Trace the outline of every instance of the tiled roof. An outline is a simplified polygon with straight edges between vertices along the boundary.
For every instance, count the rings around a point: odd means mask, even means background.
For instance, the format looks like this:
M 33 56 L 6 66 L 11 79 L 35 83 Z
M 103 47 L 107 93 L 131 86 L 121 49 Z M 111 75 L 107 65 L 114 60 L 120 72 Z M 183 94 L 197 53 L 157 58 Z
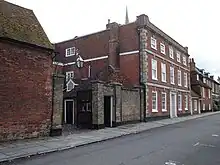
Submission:
M 53 46 L 49 40 L 42 27 L 36 17 L 33 11 L 2 0 L 0 0 L 0 37 L 3 38 L 7 38 L 12 39 L 18 41 L 27 43 L 42 47 L 44 48 L 53 49 Z
M 192 89 L 191 91 L 191 96 L 194 97 L 198 97 L 198 98 L 202 96 L 200 95 L 194 91 Z

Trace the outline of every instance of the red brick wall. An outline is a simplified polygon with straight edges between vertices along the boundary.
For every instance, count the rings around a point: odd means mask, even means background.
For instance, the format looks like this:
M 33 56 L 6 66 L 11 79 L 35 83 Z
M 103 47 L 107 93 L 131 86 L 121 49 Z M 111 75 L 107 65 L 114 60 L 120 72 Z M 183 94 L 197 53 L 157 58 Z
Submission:
M 16 45 L 12 43 L 0 42 L 0 67 L 1 65 L 0 74 L 1 75 L 0 82 L 0 98 L 1 102 L 0 107 L 0 140 L 8 140 L 26 138 L 48 135 L 51 123 L 52 101 L 52 66 L 51 55 L 45 52 L 38 51 L 34 48 L 26 48 L 21 45 Z
M 130 83 L 132 83 L 134 85 L 139 85 L 139 54 L 134 54 L 132 55 L 128 55 L 120 56 L 120 69 L 123 74 L 129 79 Z

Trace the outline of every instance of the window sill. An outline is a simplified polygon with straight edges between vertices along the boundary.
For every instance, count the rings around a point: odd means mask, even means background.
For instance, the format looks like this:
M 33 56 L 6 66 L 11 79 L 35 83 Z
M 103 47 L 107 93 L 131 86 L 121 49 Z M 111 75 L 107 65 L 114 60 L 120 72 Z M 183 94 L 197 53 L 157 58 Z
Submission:
M 181 87 L 183 85 L 179 84 L 177 85 Z
M 158 81 L 158 79 L 156 78 L 152 78 L 152 80 Z
M 162 109 L 162 112 L 167 112 L 167 110 L 166 109 Z
M 182 111 L 182 109 L 178 109 L 178 111 Z
M 188 109 L 185 109 L 185 111 L 188 111 Z
M 151 46 L 152 49 L 157 50 L 157 48 Z
M 152 113 L 157 113 L 158 111 L 159 110 L 153 109 L 152 108 Z
M 175 83 L 171 83 L 171 85 L 175 85 Z
M 167 81 L 164 81 L 162 80 L 163 83 L 167 83 Z

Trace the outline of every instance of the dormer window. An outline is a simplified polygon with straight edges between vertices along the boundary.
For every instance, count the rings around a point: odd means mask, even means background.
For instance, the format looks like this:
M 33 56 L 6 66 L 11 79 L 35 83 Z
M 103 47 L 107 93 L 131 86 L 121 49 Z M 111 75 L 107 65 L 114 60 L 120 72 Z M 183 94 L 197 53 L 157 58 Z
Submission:
M 66 57 L 72 56 L 75 55 L 75 47 L 70 47 L 72 48 L 67 48 L 66 51 Z
M 68 93 L 70 91 L 73 89 L 74 89 L 74 82 L 70 79 L 66 85 L 68 87 L 66 88 Z
M 199 75 L 197 73 L 197 81 L 199 81 Z

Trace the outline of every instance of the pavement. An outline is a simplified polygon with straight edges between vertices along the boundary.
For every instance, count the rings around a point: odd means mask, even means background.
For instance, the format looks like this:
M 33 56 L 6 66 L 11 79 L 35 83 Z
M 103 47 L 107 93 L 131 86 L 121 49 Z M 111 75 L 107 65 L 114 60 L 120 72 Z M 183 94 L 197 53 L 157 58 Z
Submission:
M 0 143 L 0 163 L 7 162 L 15 161 L 16 159 L 27 158 L 34 156 L 43 155 L 49 153 L 53 153 L 50 155 L 63 152 L 55 152 L 58 151 L 62 151 L 66 150 L 70 152 L 74 150 L 68 150 L 74 148 L 81 146 L 85 147 L 89 144 L 100 142 L 115 138 L 120 137 L 127 135 L 135 134 L 143 132 L 149 133 L 148 129 L 149 130 L 158 130 L 152 128 L 160 128 L 161 130 L 166 129 L 164 126 L 176 126 L 172 124 L 181 123 L 185 121 L 198 121 L 192 119 L 201 119 L 210 117 L 215 119 L 217 115 L 218 119 L 217 121 L 219 122 L 218 129 L 220 135 L 220 112 L 212 112 L 208 113 L 190 116 L 178 118 L 168 119 L 150 122 L 134 124 L 125 125 L 113 128 L 108 128 L 86 132 L 79 133 L 66 136 L 54 137 L 49 137 L 45 139 L 37 139 L 17 141 L 9 143 Z M 175 132 L 179 132 L 176 134 L 171 132 L 173 141 L 170 141 L 170 145 L 172 145 L 183 139 L 184 137 L 193 136 L 201 127 L 208 130 L 210 125 L 212 124 L 212 120 L 206 125 L 202 123 L 195 125 L 187 125 L 187 127 L 183 127 L 186 134 L 183 134 L 182 129 L 174 129 Z M 159 144 L 163 142 L 163 138 L 164 134 L 160 133 L 161 134 L 156 136 L 146 135 L 152 137 L 152 142 L 147 138 L 146 144 L 143 140 L 143 146 L 137 139 L 137 145 L 143 148 L 147 143 L 151 146 L 157 147 L 161 148 Z M 132 148 L 131 146 L 122 146 L 126 149 L 121 152 L 120 147 L 117 151 L 117 144 L 113 150 L 109 154 L 122 154 L 122 159 L 125 155 L 124 151 L 133 150 L 132 153 L 139 150 L 137 147 Z M 79 162 L 74 164 L 91 164 L 89 163 L 77 161 Z M 142 157 L 145 155 L 139 155 L 136 159 L 134 156 L 134 160 Z M 199 146 L 204 143 L 197 142 L 196 144 Z M 120 140 L 119 146 L 125 142 Z M 57 164 L 55 158 L 54 160 L 52 164 Z M 165 133 L 167 137 L 167 131 L 160 131 Z M 100 163 L 94 162 L 94 164 L 98 165 Z M 156 151 L 155 150 L 149 151 L 153 153 Z M 103 157 L 97 160 L 104 159 L 104 154 Z M 42 164 L 51 164 L 47 162 Z M 178 146 L 181 148 L 186 146 Z M 149 148 L 146 146 L 146 150 Z M 126 165 L 129 164 L 128 161 Z M 64 162 L 60 164 L 65 164 Z M 218 136 L 216 133 L 216 137 Z M 118 163 L 121 165 L 125 165 Z M 189 132 L 188 134 L 187 129 Z M 131 142 L 134 143 L 134 141 Z

